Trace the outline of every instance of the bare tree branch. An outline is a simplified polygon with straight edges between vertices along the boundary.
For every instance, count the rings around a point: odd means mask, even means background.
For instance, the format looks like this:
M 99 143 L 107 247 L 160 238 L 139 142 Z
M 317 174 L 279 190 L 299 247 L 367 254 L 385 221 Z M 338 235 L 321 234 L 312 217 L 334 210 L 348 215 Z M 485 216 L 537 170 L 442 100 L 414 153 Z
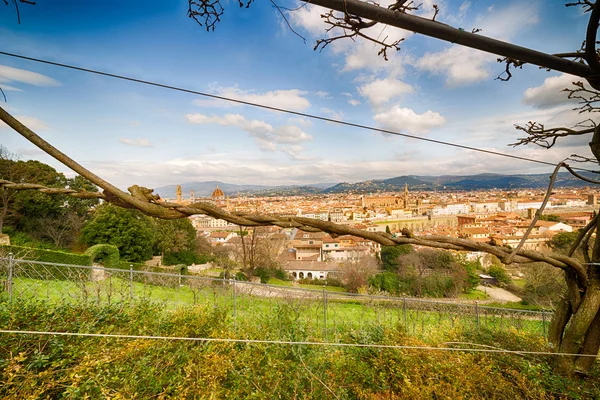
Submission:
M 515 129 L 525 132 L 528 136 L 522 138 L 518 138 L 518 141 L 508 145 L 515 147 L 520 145 L 533 144 L 549 149 L 555 145 L 558 138 L 570 136 L 582 135 L 586 134 L 593 133 L 595 128 L 578 129 L 563 127 L 546 128 L 544 124 L 530 121 L 525 126 L 515 125 Z
M 221 21 L 221 17 L 224 13 L 224 9 L 219 0 L 201 0 L 197 1 L 195 0 L 188 0 L 188 16 L 196 21 L 200 26 L 204 26 L 207 31 L 214 31 L 217 23 Z

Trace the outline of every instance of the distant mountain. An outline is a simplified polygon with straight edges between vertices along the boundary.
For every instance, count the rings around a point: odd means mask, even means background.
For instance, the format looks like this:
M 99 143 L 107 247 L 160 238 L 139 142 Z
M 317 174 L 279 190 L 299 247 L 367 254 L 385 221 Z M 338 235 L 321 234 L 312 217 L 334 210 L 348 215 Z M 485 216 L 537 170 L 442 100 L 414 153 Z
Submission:
M 462 176 L 455 175 L 433 176 L 424 176 L 408 175 L 379 180 L 371 180 L 353 183 L 321 183 L 306 185 L 283 185 L 279 186 L 230 184 L 218 181 L 190 182 L 181 184 L 183 198 L 189 198 L 190 190 L 194 190 L 196 197 L 209 197 L 218 185 L 228 195 L 286 196 L 310 195 L 336 193 L 351 193 L 362 194 L 382 192 L 403 191 L 406 184 L 412 190 L 449 190 L 516 189 L 530 188 L 534 189 L 545 188 L 549 182 L 550 173 L 544 174 L 529 174 L 510 175 L 485 173 L 476 175 Z M 591 184 L 576 178 L 568 172 L 560 172 L 557 177 L 555 187 L 576 187 L 591 186 Z M 177 185 L 169 185 L 154 190 L 163 198 L 175 198 Z M 600 180 L 600 175 L 582 171 L 580 175 L 595 180 Z
M 194 191 L 196 197 L 209 197 L 218 186 L 227 195 L 253 194 L 266 196 L 289 195 L 301 195 L 319 193 L 323 190 L 335 185 L 337 183 L 318 183 L 304 186 L 290 185 L 275 186 L 259 185 L 243 185 L 231 184 L 219 181 L 204 181 L 202 182 L 188 182 L 180 184 L 183 198 L 189 198 L 191 189 Z M 155 188 L 154 192 L 159 194 L 162 198 L 176 198 L 177 185 L 168 185 L 161 187 Z

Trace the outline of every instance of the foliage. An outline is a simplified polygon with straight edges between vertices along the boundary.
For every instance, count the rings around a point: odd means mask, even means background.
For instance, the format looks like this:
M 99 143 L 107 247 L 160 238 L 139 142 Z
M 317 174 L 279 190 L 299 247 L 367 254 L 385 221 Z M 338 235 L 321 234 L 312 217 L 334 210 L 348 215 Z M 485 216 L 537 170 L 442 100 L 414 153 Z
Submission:
M 378 291 L 386 292 L 392 294 L 401 294 L 401 285 L 400 280 L 398 274 L 391 271 L 385 271 L 381 273 L 370 277 L 368 281 L 370 286 Z
M 200 256 L 191 250 L 184 250 L 177 252 L 165 252 L 165 253 L 162 259 L 162 265 L 169 265 L 184 264 L 188 265 L 197 264 L 201 264 L 205 263 L 210 260 L 204 256 Z
M 25 247 L 12 245 L 8 246 L 4 245 L 0 245 L 0 250 L 3 254 L 7 255 L 12 252 L 15 258 L 25 257 L 25 259 L 43 262 L 76 265 L 87 266 L 91 265 L 92 261 L 91 257 L 89 255 L 81 254 L 77 254 L 60 251 Z
M 136 210 L 131 210 L 125 209 L 108 204 L 104 204 L 95 210 L 93 217 L 82 229 L 82 240 L 89 245 L 108 243 L 114 245 L 118 248 L 122 259 L 131 262 L 145 261 L 151 258 L 154 239 L 152 228 L 152 223 L 149 217 Z
M 549 244 L 552 249 L 556 251 L 563 252 L 568 251 L 572 245 L 575 241 L 578 235 L 578 232 L 559 232 L 550 239 Z
M 547 265 L 542 263 L 535 263 L 524 269 L 525 285 L 521 296 L 526 304 L 550 307 L 557 303 L 565 291 L 566 287 L 563 276 L 563 272 Z
M 203 398 L 209 396 L 226 399 L 255 398 L 332 398 L 330 390 L 340 398 L 372 399 L 395 398 L 417 399 L 432 398 L 462 398 L 496 400 L 512 398 L 542 399 L 561 398 L 579 400 L 597 398 L 600 394 L 599 367 L 591 371 L 591 379 L 584 381 L 567 379 L 555 374 L 543 356 L 390 349 L 378 348 L 302 346 L 259 344 L 244 345 L 220 342 L 202 343 L 183 341 L 128 339 L 121 340 L 79 337 L 19 335 L 0 335 L 0 398 Z M 43 325 L 49 331 L 172 336 L 181 337 L 231 338 L 236 334 L 228 328 L 225 309 L 208 305 L 166 311 L 156 304 L 144 302 L 98 306 L 92 303 L 67 305 L 56 308 L 42 302 L 31 303 L 17 302 L 0 302 L 0 326 L 32 331 Z M 456 331 L 435 341 L 408 337 L 402 327 L 388 330 L 376 325 L 359 330 L 340 330 L 341 341 L 349 343 L 438 347 L 443 342 L 467 342 L 514 350 L 548 351 L 539 336 L 515 329 L 505 334 L 483 330 Z M 250 338 L 267 338 L 280 333 L 292 341 L 306 339 L 306 332 L 293 308 L 282 306 L 261 326 L 238 326 L 237 335 Z
M 547 214 L 549 215 L 540 215 L 538 220 L 555 222 L 560 222 L 561 219 L 559 215 L 551 214 Z
M 118 248 L 116 246 L 108 244 L 98 244 L 92 246 L 86 250 L 84 254 L 88 255 L 92 260 L 92 262 L 97 262 L 101 264 L 106 268 L 119 268 L 120 257 Z
M 487 273 L 491 276 L 495 278 L 499 283 L 507 285 L 511 283 L 511 279 L 504 267 L 503 267 L 499 265 L 493 265 L 488 268 L 488 269 Z
M 482 269 L 480 260 L 473 261 L 469 260 L 462 260 L 461 263 L 462 267 L 465 269 L 467 276 L 466 280 L 466 284 L 463 290 L 466 294 L 476 289 L 480 282 L 479 273 Z
M 357 261 L 347 261 L 342 264 L 340 275 L 340 279 L 346 289 L 352 293 L 358 293 L 360 288 L 367 287 L 369 278 L 378 272 L 379 266 L 377 260 L 372 256 L 364 255 Z
M 36 190 L 25 190 L 17 191 L 5 188 L 0 188 L 0 231 L 5 223 L 39 240 L 45 240 L 50 241 L 57 247 L 65 248 L 71 246 L 75 241 L 83 222 L 90 208 L 98 203 L 98 199 L 81 199 L 64 195 L 49 196 Z M 0 178 L 15 182 L 32 182 L 46 186 L 60 188 L 68 187 L 79 190 L 83 189 L 93 192 L 97 191 L 96 187 L 80 176 L 69 179 L 49 165 L 34 160 L 20 161 L 0 146 Z
M 172 265 L 180 263 L 192 264 L 196 263 L 197 259 L 195 254 L 196 244 L 196 231 L 189 218 L 182 218 L 184 219 L 172 220 L 152 219 L 153 230 L 154 234 L 154 253 L 166 256 L 168 253 L 167 261 L 163 258 L 163 265 Z
M 398 257 L 402 255 L 408 254 L 413 251 L 412 246 L 410 245 L 401 245 L 397 246 L 382 246 L 380 254 L 383 270 L 394 271 L 398 270 L 399 266 L 398 261 Z
M 286 272 L 280 268 L 274 267 L 257 267 L 252 271 L 252 275 L 260 277 L 261 283 L 268 283 L 269 279 L 273 277 L 274 278 L 282 280 L 287 280 L 289 278 Z

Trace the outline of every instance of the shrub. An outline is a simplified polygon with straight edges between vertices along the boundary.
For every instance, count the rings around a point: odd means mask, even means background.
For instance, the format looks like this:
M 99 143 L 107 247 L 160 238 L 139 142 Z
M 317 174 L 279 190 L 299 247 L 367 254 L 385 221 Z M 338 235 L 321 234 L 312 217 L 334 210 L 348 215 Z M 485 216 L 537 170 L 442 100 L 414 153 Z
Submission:
M 113 245 L 107 244 L 98 244 L 92 246 L 86 250 L 84 254 L 88 255 L 91 258 L 92 262 L 97 262 L 101 264 L 106 268 L 119 268 L 119 251 L 117 247 Z
M 506 271 L 502 266 L 498 265 L 491 265 L 488 270 L 488 274 L 496 279 L 499 283 L 503 284 L 508 285 L 511 281 L 510 277 Z

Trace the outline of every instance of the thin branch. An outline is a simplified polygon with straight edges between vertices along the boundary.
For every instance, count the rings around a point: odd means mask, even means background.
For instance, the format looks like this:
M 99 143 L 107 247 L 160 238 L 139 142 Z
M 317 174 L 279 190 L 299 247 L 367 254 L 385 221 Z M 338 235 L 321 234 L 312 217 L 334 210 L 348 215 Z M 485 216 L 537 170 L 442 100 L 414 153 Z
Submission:
M 282 11 L 280 7 L 274 0 L 269 0 L 272 4 L 277 10 L 281 16 L 284 20 L 290 30 L 291 31 L 296 35 L 302 39 L 305 44 L 306 44 L 306 39 L 292 28 L 292 27 L 284 13 Z
M 572 245 L 567 256 L 572 257 L 579 245 L 586 235 L 589 232 L 596 226 L 598 218 L 597 214 L 586 226 L 584 229 L 580 230 L 578 236 Z
M 508 145 L 515 147 L 520 145 L 524 145 L 532 143 L 547 149 L 551 148 L 555 145 L 558 138 L 594 133 L 594 128 L 577 129 L 564 127 L 546 128 L 544 124 L 536 122 L 529 121 L 526 126 L 515 125 L 515 129 L 525 132 L 528 136 L 522 138 L 518 138 L 518 141 Z
M 214 31 L 216 24 L 221 21 L 221 17 L 224 13 L 224 9 L 219 0 L 209 1 L 211 0 L 188 0 L 188 16 L 196 21 L 200 26 L 204 26 L 207 31 Z
M 596 112 L 600 109 L 594 104 L 600 102 L 600 92 L 596 90 L 592 90 L 587 88 L 582 81 L 571 82 L 576 88 L 567 88 L 562 91 L 569 93 L 567 94 L 568 99 L 575 99 L 579 101 L 580 106 L 574 109 L 579 111 L 579 113 L 590 112 Z
M 331 388 L 330 388 L 316 375 L 309 369 L 302 358 L 300 354 L 298 354 L 299 359 L 301 362 L 305 370 L 312 376 L 324 387 L 330 392 L 333 397 L 339 400 L 340 399 Z
M 536 212 L 534 217 L 526 232 L 517 246 L 510 255 L 507 260 L 508 265 L 512 259 L 519 251 L 523 246 L 529 235 L 535 226 L 539 218 L 542 214 L 547 204 L 552 193 L 553 187 L 558 173 L 565 163 L 561 161 L 556 165 L 555 169 L 550 178 L 550 182 L 546 194 L 540 207 Z
M 390 44 L 384 42 L 387 37 L 382 40 L 370 36 L 362 32 L 362 30 L 376 25 L 377 21 L 370 21 L 366 22 L 362 18 L 345 13 L 343 16 L 336 16 L 333 10 L 330 10 L 329 13 L 321 15 L 327 25 L 331 25 L 325 32 L 330 32 L 336 28 L 340 28 L 344 33 L 339 35 L 317 40 L 314 49 L 321 51 L 334 41 L 346 38 L 354 40 L 359 36 L 382 47 L 377 55 L 382 55 L 385 60 L 388 61 L 387 50 L 390 49 L 401 50 L 399 45 L 405 38 L 397 40 Z
M 61 194 L 82 199 L 107 199 L 102 193 L 96 192 L 92 192 L 81 190 L 77 190 L 66 188 L 53 188 L 42 185 L 29 183 L 17 183 L 2 179 L 0 179 L 0 188 L 5 188 L 13 190 L 36 190 L 44 194 L 53 195 Z
M 564 163 L 565 168 L 574 176 L 584 181 L 594 184 L 599 184 L 600 186 L 600 181 L 598 181 L 587 178 L 573 170 L 569 165 L 565 164 Z
M 508 57 L 498 58 L 497 62 L 501 63 L 505 63 L 505 68 L 504 72 L 497 76 L 494 80 L 500 80 L 505 82 L 510 80 L 512 78 L 512 74 L 510 70 L 512 65 L 512 68 L 517 68 L 522 69 L 522 66 L 527 63 Z

